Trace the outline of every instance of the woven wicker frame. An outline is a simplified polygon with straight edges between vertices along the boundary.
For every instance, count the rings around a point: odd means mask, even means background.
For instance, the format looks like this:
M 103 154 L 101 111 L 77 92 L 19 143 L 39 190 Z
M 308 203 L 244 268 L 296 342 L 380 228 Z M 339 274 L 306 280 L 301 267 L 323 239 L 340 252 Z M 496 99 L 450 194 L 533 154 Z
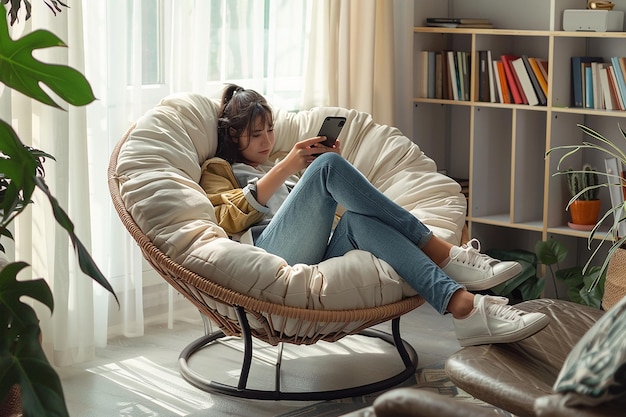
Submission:
M 395 320 L 394 328 L 396 328 L 400 316 L 422 305 L 425 301 L 421 296 L 417 295 L 383 306 L 350 310 L 316 310 L 291 307 L 260 300 L 224 287 L 185 268 L 173 261 L 151 242 L 149 238 L 144 234 L 126 209 L 122 200 L 116 175 L 117 162 L 120 150 L 135 126 L 131 126 L 111 154 L 108 170 L 108 183 L 111 197 L 116 211 L 125 227 L 137 243 L 144 257 L 157 272 L 173 287 L 196 306 L 200 312 L 218 325 L 223 335 L 247 337 L 241 326 L 248 328 L 251 336 L 275 346 L 282 343 L 311 345 L 319 341 L 334 342 L 348 335 L 359 334 L 365 329 L 390 320 Z M 293 335 L 285 335 L 284 326 L 276 328 L 272 318 L 280 317 L 297 321 L 299 329 L 304 330 Z M 215 307 L 208 304 L 205 299 L 210 299 L 220 304 L 233 307 L 238 313 L 238 319 L 234 320 L 219 313 Z M 406 352 L 399 352 L 408 369 L 402 374 L 406 380 L 416 365 L 416 357 L 410 359 L 407 364 Z M 263 399 L 282 399 L 286 397 L 271 395 L 267 397 L 242 395 L 224 390 L 228 394 Z M 249 330 L 247 315 L 262 325 Z M 401 346 L 407 343 L 395 343 L 399 351 L 411 346 Z M 298 398 L 287 397 L 291 399 L 302 399 L 309 400 L 313 397 Z M 400 341 L 399 334 L 394 334 L 394 340 Z M 202 387 L 208 391 L 214 389 L 210 387 Z M 415 356 L 413 350 L 411 356 Z

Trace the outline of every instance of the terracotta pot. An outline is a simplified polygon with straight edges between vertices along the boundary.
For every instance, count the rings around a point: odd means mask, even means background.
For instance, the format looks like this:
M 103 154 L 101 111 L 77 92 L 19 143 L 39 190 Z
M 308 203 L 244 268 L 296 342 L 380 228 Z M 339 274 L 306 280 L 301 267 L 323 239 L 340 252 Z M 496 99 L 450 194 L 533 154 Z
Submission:
M 576 200 L 571 204 L 569 209 L 572 217 L 572 223 L 582 225 L 593 225 L 597 222 L 601 207 L 601 201 L 599 200 Z

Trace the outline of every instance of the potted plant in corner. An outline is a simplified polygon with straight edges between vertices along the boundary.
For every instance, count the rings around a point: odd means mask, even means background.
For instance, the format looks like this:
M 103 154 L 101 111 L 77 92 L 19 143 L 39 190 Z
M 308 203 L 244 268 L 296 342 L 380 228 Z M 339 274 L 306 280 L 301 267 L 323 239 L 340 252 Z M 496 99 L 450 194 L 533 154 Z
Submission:
M 41 302 L 52 311 L 54 306 L 52 293 L 46 281 L 42 278 L 31 280 L 17 280 L 18 274 L 28 266 L 25 262 L 9 262 L 0 243 L 0 415 L 49 416 L 67 416 L 68 412 L 63 394 L 60 378 L 47 359 L 40 343 L 41 332 L 35 310 L 24 298 L 29 298 Z M 48 198 L 55 219 L 67 232 L 76 252 L 80 269 L 114 295 L 113 290 L 74 231 L 74 225 L 47 186 L 44 177 L 43 163 L 45 159 L 54 159 L 51 155 L 25 146 L 10 124 L 0 119 L 0 238 L 13 239 L 10 225 L 30 203 L 33 192 L 41 192 Z M 67 46 L 56 35 L 44 30 L 36 30 L 16 40 L 10 39 L 7 18 L 3 15 L 0 21 L 0 81 L 8 87 L 47 105 L 62 108 L 40 87 L 43 83 L 60 98 L 71 105 L 82 106 L 91 103 L 95 98 L 88 82 L 81 73 L 68 66 L 44 63 L 34 58 L 33 53 L 36 49 Z M 9 15 L 12 24 L 16 21 L 18 12 L 23 3 L 26 9 L 26 20 L 30 17 L 30 2 L 24 1 L 10 1 Z M 54 11 L 60 11 L 59 5 L 66 6 L 58 0 L 42 0 Z M 17 409 L 6 410 L 2 407 L 15 405 Z
M 567 247 L 561 242 L 553 238 L 546 240 L 537 242 L 535 248 L 535 252 L 541 263 L 548 267 L 553 280 L 554 289 L 556 297 L 559 298 L 558 289 L 556 283 L 557 279 L 565 283 L 567 290 L 568 300 L 584 305 L 590 306 L 596 308 L 600 308 L 604 292 L 604 285 L 605 274 L 600 271 L 600 266 L 595 265 L 584 268 L 579 265 L 562 269 L 559 264 L 567 259 L 568 253 Z M 595 285 L 593 290 L 590 290 L 591 285 L 599 279 L 599 285 Z
M 591 230 L 598 220 L 601 207 L 601 202 L 598 197 L 599 193 L 599 182 L 598 173 L 589 164 L 585 164 L 580 172 L 571 169 L 567 171 L 567 182 L 571 197 L 568 207 L 570 212 L 572 221 L 567 224 L 572 228 L 579 230 Z
M 588 292 L 594 291 L 596 287 L 605 276 L 605 286 L 602 307 L 607 309 L 626 294 L 626 277 L 621 271 L 626 271 L 626 250 L 622 248 L 626 241 L 626 235 L 619 235 L 620 223 L 626 220 L 625 211 L 626 203 L 622 200 L 608 209 L 595 224 L 592 228 L 587 241 L 590 249 L 592 240 L 598 231 L 600 226 L 605 220 L 613 218 L 609 223 L 609 229 L 601 237 L 598 244 L 593 250 L 583 269 L 585 275 L 590 268 L 591 263 L 603 245 L 608 242 L 610 246 L 596 277 L 587 288 Z M 611 140 L 587 126 L 580 124 L 576 125 L 588 136 L 595 139 L 595 142 L 583 140 L 582 144 L 557 146 L 547 151 L 546 156 L 556 151 L 565 151 L 558 161 L 557 170 L 553 175 L 566 175 L 569 171 L 559 169 L 565 159 L 583 150 L 598 151 L 605 154 L 607 158 L 615 158 L 622 166 L 626 166 L 626 138 L 626 132 L 619 126 L 622 141 L 618 143 Z M 626 183 L 620 172 L 613 173 L 595 172 L 599 175 L 605 175 L 608 180 L 605 184 L 587 185 L 587 190 L 603 187 L 617 187 L 621 190 Z M 574 196 L 568 204 L 568 206 L 575 200 Z M 608 297 L 612 298 L 610 302 L 606 301 Z

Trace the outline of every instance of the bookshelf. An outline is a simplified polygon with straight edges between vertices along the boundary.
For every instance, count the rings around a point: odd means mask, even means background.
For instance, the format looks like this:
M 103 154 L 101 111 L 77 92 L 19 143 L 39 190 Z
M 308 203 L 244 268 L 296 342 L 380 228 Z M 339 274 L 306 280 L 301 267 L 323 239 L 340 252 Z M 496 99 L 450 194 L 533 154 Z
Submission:
M 437 0 L 414 0 L 414 105 L 413 119 L 416 142 L 451 178 L 469 178 L 469 198 L 467 220 L 470 236 L 480 239 L 484 248 L 520 249 L 534 251 L 535 242 L 554 237 L 566 244 L 570 254 L 568 263 L 584 264 L 591 253 L 587 248 L 588 233 L 568 228 L 569 214 L 565 209 L 569 196 L 563 176 L 554 176 L 558 155 L 545 159 L 545 152 L 554 146 L 579 143 L 587 139 L 577 127 L 578 123 L 584 124 L 614 139 L 620 138 L 618 123 L 626 129 L 626 111 L 611 111 L 572 107 L 571 56 L 601 56 L 608 62 L 612 56 L 626 56 L 626 32 L 565 32 L 561 30 L 563 9 L 584 9 L 585 0 L 451 0 L 444 2 Z M 547 104 L 543 106 L 495 103 L 478 101 L 478 66 L 476 58 L 471 65 L 470 82 L 472 89 L 469 101 L 427 98 L 419 95 L 420 53 L 424 50 L 463 50 L 477 58 L 479 50 L 491 50 L 494 58 L 504 54 L 525 55 L 547 59 L 549 63 Z M 426 17 L 474 17 L 491 19 L 495 29 L 425 27 Z M 604 154 L 580 153 L 567 164 L 576 167 L 588 162 L 601 170 L 604 166 Z M 607 190 L 602 190 L 603 213 L 609 208 L 610 198 Z M 626 0 L 615 0 L 615 10 L 626 10 Z M 546 295 L 550 296 L 552 286 L 549 282 L 546 286 Z

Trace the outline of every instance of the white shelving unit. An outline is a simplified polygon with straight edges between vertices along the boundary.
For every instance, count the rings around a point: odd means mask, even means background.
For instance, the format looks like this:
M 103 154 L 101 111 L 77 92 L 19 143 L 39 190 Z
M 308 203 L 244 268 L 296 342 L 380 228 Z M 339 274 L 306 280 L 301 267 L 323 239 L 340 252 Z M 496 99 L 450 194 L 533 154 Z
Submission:
M 591 253 L 587 248 L 588 232 L 577 231 L 568 227 L 569 214 L 565 209 L 569 196 L 563 176 L 554 176 L 558 156 L 545 158 L 546 151 L 554 146 L 579 143 L 586 138 L 576 124 L 585 124 L 614 139 L 620 138 L 618 123 L 626 129 L 626 112 L 571 108 L 571 56 L 603 56 L 607 62 L 611 56 L 626 56 L 626 32 L 565 32 L 561 30 L 563 9 L 585 9 L 586 0 L 448 0 L 415 0 L 414 55 L 414 133 L 421 148 L 430 156 L 452 177 L 469 178 L 470 188 L 467 221 L 471 237 L 479 238 L 485 248 L 522 249 L 533 251 L 536 242 L 553 236 L 566 243 L 570 251 L 570 263 L 576 263 L 573 253 L 577 255 L 579 265 L 585 263 Z M 491 50 L 494 59 L 505 53 L 545 58 L 549 61 L 548 102 L 546 107 L 479 102 L 476 88 L 472 89 L 470 102 L 417 97 L 421 50 L 465 50 L 476 56 L 478 50 Z M 491 19 L 496 29 L 466 29 L 425 27 L 426 17 L 483 17 Z M 586 161 L 600 169 L 604 168 L 604 154 L 581 154 L 571 158 L 567 166 L 579 167 Z M 604 191 L 599 195 L 603 202 L 603 211 L 610 207 L 609 193 Z M 471 74 L 471 86 L 477 86 L 477 66 L 474 59 Z M 617 10 L 626 11 L 626 0 L 615 0 Z M 546 285 L 547 296 L 552 285 Z

